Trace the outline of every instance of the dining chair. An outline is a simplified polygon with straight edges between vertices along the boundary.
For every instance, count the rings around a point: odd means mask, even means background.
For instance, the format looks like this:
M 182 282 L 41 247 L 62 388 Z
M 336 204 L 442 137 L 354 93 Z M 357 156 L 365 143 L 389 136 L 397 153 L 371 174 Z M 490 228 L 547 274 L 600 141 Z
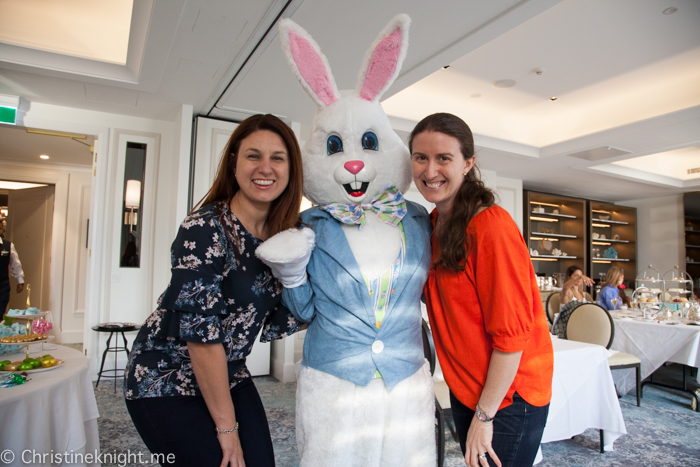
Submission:
M 547 316 L 550 326 L 553 324 L 555 314 L 559 313 L 560 309 L 560 292 L 552 292 L 548 297 L 546 301 L 546 308 Z
M 594 302 L 592 295 L 589 292 L 585 291 L 584 290 L 583 294 L 586 301 L 590 302 Z
M 449 389 L 445 381 L 434 381 L 435 405 L 436 427 L 437 433 L 436 440 L 436 444 L 438 455 L 438 467 L 442 467 L 444 463 L 445 453 L 445 414 L 451 412 L 451 406 L 449 394 Z M 422 322 L 422 334 L 425 358 L 429 361 L 431 375 L 433 375 L 437 364 L 437 360 L 433 337 L 429 325 L 424 319 Z
M 608 350 L 614 341 L 615 329 L 614 322 L 609 312 L 599 305 L 592 303 L 582 303 L 574 309 L 569 318 L 566 329 L 567 339 L 582 342 L 600 345 Z M 636 376 L 636 392 L 637 406 L 640 406 L 640 373 L 641 361 L 634 355 L 618 352 L 608 358 L 608 364 L 611 370 L 635 368 Z M 600 452 L 604 453 L 603 430 L 600 429 Z

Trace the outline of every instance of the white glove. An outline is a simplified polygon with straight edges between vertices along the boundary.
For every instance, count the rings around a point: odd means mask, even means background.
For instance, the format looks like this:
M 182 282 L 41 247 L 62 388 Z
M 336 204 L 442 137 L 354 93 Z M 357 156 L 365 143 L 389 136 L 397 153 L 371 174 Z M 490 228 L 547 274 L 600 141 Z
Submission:
M 273 274 L 282 284 L 286 288 L 292 288 L 300 286 L 307 282 L 306 268 L 315 245 L 315 232 L 309 228 L 292 228 L 279 233 L 262 243 L 255 251 L 256 256 L 264 263 L 271 268 Z

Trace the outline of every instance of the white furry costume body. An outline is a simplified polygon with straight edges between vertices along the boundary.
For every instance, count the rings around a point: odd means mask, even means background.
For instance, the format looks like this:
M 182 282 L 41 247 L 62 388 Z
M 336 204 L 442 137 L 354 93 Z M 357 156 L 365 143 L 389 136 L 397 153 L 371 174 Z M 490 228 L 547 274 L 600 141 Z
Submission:
M 297 369 L 297 439 L 303 467 L 379 467 L 432 466 L 436 464 L 432 377 L 423 356 L 419 299 L 430 262 L 428 216 L 424 209 L 409 202 L 404 205 L 400 227 L 372 211 L 368 203 L 391 187 L 406 191 L 411 180 L 410 153 L 393 130 L 378 100 L 397 76 L 407 48 L 408 17 L 400 14 L 387 25 L 367 52 L 355 91 L 338 91 L 325 57 L 309 34 L 289 19 L 280 22 L 280 36 L 289 64 L 306 91 L 318 106 L 310 137 L 303 152 L 305 196 L 320 207 L 338 203 L 356 213 L 361 205 L 365 225 L 345 224 L 318 206 L 303 213 L 302 220 L 315 232 L 316 249 L 302 248 L 296 256 L 291 251 L 307 241 L 289 241 L 289 234 L 302 236 L 304 232 L 281 233 L 266 242 L 255 253 L 272 268 L 285 286 L 283 301 L 300 320 L 311 321 L 304 346 L 304 359 Z M 393 266 L 404 244 L 406 252 L 383 319 L 378 325 L 365 280 L 379 277 Z M 306 272 L 297 268 L 300 263 L 307 267 Z M 377 370 L 383 378 L 372 379 Z
M 301 361 L 297 366 L 296 434 L 302 467 L 423 467 L 436 465 L 434 396 L 432 390 L 432 377 L 427 364 L 414 374 L 400 383 L 389 392 L 381 379 L 374 379 L 366 386 L 361 386 L 329 374 L 305 366 Z

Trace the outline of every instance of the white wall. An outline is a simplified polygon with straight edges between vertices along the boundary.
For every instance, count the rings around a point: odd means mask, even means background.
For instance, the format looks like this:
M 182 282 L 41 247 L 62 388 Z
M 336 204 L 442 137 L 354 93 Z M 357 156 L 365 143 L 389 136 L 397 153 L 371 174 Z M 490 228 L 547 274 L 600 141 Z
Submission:
M 181 185 L 189 177 L 181 172 L 189 166 L 189 141 L 192 107 L 184 106 L 172 115 L 172 121 L 148 119 L 37 103 L 33 103 L 24 118 L 24 126 L 97 136 L 96 147 L 96 159 L 92 180 L 91 221 L 90 225 L 84 345 L 93 375 L 98 369 L 106 337 L 90 330 L 91 326 L 107 321 L 133 321 L 141 323 L 155 308 L 155 300 L 168 283 L 170 264 L 169 246 L 174 238 L 181 215 L 187 210 L 186 199 L 187 184 Z M 143 210 L 145 219 L 149 221 L 152 229 L 144 241 L 145 254 L 140 270 L 125 271 L 116 260 L 120 249 L 118 230 L 121 217 L 121 203 L 123 184 L 123 168 L 118 165 L 123 162 L 121 142 L 132 137 L 145 138 L 152 142 L 151 163 L 147 168 Z M 125 357 L 120 357 L 120 365 L 124 364 Z
M 637 208 L 637 273 L 644 269 L 650 264 L 663 274 L 677 265 L 684 269 L 685 263 L 684 207 L 682 194 L 658 198 L 631 200 L 620 202 L 616 204 Z

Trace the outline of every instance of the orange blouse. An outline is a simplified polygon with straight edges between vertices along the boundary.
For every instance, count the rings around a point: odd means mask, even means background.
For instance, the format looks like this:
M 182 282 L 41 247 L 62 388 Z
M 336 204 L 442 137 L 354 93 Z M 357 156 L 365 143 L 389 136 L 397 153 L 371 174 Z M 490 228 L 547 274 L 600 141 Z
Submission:
M 467 226 L 470 248 L 464 271 L 456 272 L 440 267 L 431 270 L 425 289 L 425 297 L 439 361 L 449 388 L 462 403 L 475 410 L 485 383 L 492 350 L 497 349 L 504 352 L 523 352 L 517 374 L 498 410 L 511 405 L 514 391 L 532 405 L 540 407 L 550 403 L 552 389 L 553 355 L 551 340 L 533 268 L 526 244 L 516 225 L 508 213 L 498 206 L 493 206 L 476 215 Z M 436 234 L 431 239 L 433 260 L 437 258 L 439 250 Z M 434 228 L 438 215 L 436 209 L 430 214 Z

